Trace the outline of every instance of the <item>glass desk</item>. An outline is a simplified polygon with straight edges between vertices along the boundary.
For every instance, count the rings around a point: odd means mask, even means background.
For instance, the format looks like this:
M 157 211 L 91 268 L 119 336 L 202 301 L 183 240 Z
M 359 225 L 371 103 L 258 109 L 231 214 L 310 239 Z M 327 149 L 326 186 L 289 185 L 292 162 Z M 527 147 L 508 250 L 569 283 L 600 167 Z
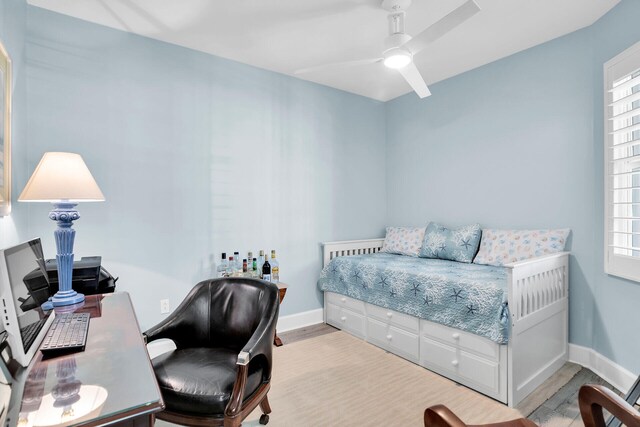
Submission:
M 164 405 L 128 293 L 118 292 L 110 294 L 87 296 L 84 304 L 65 310 L 77 312 L 89 312 L 91 316 L 85 351 L 46 359 L 38 352 L 29 366 L 17 374 L 14 382 L 8 423 L 19 427 L 44 426 L 81 426 L 118 425 L 136 426 L 153 425 L 153 414 L 162 410 Z

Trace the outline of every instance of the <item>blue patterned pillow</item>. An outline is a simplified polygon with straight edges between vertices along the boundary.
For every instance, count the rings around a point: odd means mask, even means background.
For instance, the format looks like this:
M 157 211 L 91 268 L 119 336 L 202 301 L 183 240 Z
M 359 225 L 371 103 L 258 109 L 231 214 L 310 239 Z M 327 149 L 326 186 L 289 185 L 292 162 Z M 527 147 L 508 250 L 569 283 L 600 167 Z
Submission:
M 454 229 L 450 229 L 432 221 L 427 227 L 419 256 L 425 258 L 434 258 L 443 259 L 467 263 L 471 263 L 478 250 L 482 232 L 479 224 L 475 224 Z

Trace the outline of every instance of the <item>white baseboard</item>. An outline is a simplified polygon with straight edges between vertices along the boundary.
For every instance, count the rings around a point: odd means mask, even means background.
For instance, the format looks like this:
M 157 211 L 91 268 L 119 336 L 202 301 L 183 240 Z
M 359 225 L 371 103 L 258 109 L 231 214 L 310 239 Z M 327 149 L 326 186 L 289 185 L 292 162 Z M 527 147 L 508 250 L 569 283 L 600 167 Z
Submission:
M 627 369 L 614 362 L 592 349 L 574 344 L 569 344 L 569 361 L 583 366 L 591 370 L 613 386 L 624 393 L 626 393 L 634 383 L 637 377 Z
M 323 314 L 323 309 L 320 308 L 303 312 L 279 317 L 278 319 L 277 328 L 278 333 L 284 332 L 316 324 L 323 323 L 324 319 Z

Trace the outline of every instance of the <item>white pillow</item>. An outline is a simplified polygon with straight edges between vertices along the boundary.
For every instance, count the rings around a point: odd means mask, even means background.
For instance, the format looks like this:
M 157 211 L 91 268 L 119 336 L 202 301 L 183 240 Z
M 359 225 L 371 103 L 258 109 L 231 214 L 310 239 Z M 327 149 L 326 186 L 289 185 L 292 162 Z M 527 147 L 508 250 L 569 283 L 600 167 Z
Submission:
M 425 227 L 420 228 L 410 227 L 386 227 L 386 236 L 382 248 L 380 252 L 392 253 L 418 257 L 424 237 L 425 231 Z
M 566 242 L 570 229 L 543 230 L 509 230 L 483 229 L 479 252 L 472 263 L 499 266 L 510 263 L 548 254 L 560 252 L 564 250 Z

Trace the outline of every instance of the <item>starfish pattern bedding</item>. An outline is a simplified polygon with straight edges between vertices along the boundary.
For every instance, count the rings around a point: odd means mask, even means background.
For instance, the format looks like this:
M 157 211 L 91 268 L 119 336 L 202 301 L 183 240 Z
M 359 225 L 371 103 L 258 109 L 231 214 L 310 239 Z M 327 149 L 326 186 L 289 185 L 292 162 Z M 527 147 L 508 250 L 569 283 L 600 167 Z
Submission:
M 447 260 L 419 258 L 385 253 L 336 257 L 322 270 L 318 284 L 320 290 L 338 293 L 379 306 L 479 335 L 503 345 L 508 342 L 507 270 L 502 267 L 461 263 Z

